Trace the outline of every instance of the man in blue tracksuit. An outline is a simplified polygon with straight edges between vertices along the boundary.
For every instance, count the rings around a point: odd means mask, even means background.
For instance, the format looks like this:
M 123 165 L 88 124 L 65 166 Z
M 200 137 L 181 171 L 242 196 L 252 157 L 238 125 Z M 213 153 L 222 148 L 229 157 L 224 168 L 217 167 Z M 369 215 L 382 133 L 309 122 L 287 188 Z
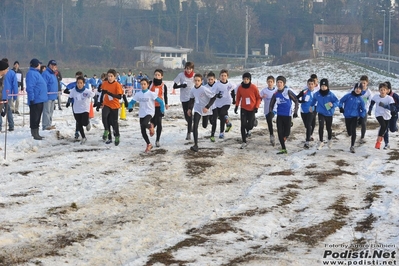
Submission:
M 42 122 L 42 130 L 48 130 L 55 129 L 55 125 L 52 125 L 52 120 L 53 114 L 55 107 L 55 101 L 58 97 L 58 80 L 56 74 L 57 68 L 57 64 L 55 60 L 50 60 L 45 71 L 41 74 L 46 83 L 47 87 L 48 100 L 44 103 L 43 107 Z
M 39 127 L 43 109 L 44 102 L 47 102 L 48 98 L 47 93 L 47 86 L 45 81 L 40 73 L 40 69 L 41 63 L 38 59 L 32 59 L 30 62 L 30 68 L 26 75 L 26 90 L 28 97 L 28 103 L 30 110 L 30 123 L 31 133 L 35 140 L 42 140 L 42 138 L 39 134 Z
M 4 76 L 3 81 L 2 99 L 0 99 L 2 102 L 8 101 L 8 103 L 4 103 L 4 115 L 6 112 L 7 116 L 6 119 L 8 120 L 9 130 L 9 131 L 13 131 L 14 129 L 14 123 L 13 116 L 11 108 L 11 103 L 17 99 L 18 89 L 18 83 L 16 73 L 13 71 L 8 71 L 6 75 Z M 2 119 L 0 116 L 0 131 L 2 128 Z M 5 62 L 8 64 L 8 59 L 4 58 L 1 60 Z

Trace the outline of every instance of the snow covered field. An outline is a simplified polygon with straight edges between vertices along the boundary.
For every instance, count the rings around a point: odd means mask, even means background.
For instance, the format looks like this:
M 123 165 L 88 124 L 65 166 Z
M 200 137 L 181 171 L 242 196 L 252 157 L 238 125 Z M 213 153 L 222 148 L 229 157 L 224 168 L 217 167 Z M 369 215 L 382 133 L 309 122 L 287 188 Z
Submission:
M 316 150 L 315 144 L 308 150 L 302 149 L 305 133 L 300 117 L 295 120 L 287 145 L 288 155 L 277 155 L 280 146 L 271 147 L 264 117 L 258 112 L 259 126 L 254 129 L 246 149 L 240 150 L 239 116 L 229 109 L 233 127 L 223 140 L 209 141 L 210 129 L 199 129 L 199 153 L 189 151 L 192 141 L 185 141 L 186 129 L 178 95 L 170 95 L 170 107 L 165 116 L 160 148 L 155 148 L 148 154 L 144 154 L 145 144 L 141 136 L 136 109 L 127 115 L 127 120 L 120 120 L 121 142 L 119 146 L 103 144 L 101 137 L 103 130 L 99 112 L 94 115 L 92 130 L 87 133 L 87 142 L 83 145 L 73 139 L 75 123 L 71 109 L 55 110 L 54 119 L 57 130 L 40 132 L 46 139 L 36 142 L 30 135 L 29 116 L 15 115 L 15 131 L 7 134 L 7 158 L 4 159 L 4 131 L 0 135 L 0 265 L 326 265 L 330 261 L 341 261 L 349 265 L 366 265 L 374 260 L 375 265 L 396 265 L 399 239 L 398 137 L 398 133 L 391 133 L 391 150 L 375 150 L 374 145 L 379 125 L 373 116 L 369 118 L 366 144 L 357 144 L 355 154 L 349 153 L 350 139 L 346 135 L 342 115 L 336 110 L 333 126 L 333 147 Z M 324 60 L 316 62 L 308 61 L 276 67 L 265 67 L 251 70 L 253 82 L 263 88 L 268 75 L 285 75 L 289 85 L 297 92 L 304 86 L 310 74 L 315 73 L 321 78 L 329 78 L 331 87 L 351 86 L 363 74 L 368 75 L 374 88 L 380 82 L 390 80 L 396 89 L 399 85 L 396 79 L 388 78 L 346 63 Z M 333 90 L 340 99 L 347 90 Z M 232 81 L 240 82 L 240 77 L 231 77 Z M 170 89 L 172 82 L 166 83 Z

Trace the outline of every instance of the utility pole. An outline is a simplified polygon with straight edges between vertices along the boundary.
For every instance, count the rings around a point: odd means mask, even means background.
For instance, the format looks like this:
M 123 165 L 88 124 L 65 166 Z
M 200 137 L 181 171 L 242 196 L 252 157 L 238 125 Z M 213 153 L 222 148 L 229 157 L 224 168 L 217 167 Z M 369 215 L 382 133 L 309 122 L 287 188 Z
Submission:
M 246 68 L 248 56 L 248 37 L 249 33 L 248 35 L 249 27 L 249 21 L 248 6 L 246 6 L 246 24 L 245 28 L 246 32 L 245 39 L 245 62 L 244 67 Z
M 383 49 L 383 54 L 385 54 L 385 44 L 386 46 L 385 38 L 386 26 L 385 28 L 386 20 L 386 10 L 382 10 L 384 19 L 383 26 L 383 47 L 382 45 Z
M 64 5 L 62 1 L 61 10 L 61 44 L 63 44 L 64 34 L 64 24 L 63 26 L 64 22 Z
M 324 19 L 321 19 L 322 23 L 322 57 L 324 57 L 324 39 L 325 41 L 324 36 Z
M 389 30 L 388 35 L 388 73 L 390 73 L 390 63 L 391 47 L 391 17 L 393 16 L 394 12 L 394 10 L 392 9 L 390 9 L 388 14 L 389 16 L 389 24 L 388 29 L 389 27 L 388 32 Z
M 197 13 L 196 16 L 196 52 L 198 52 L 198 17 L 199 13 Z

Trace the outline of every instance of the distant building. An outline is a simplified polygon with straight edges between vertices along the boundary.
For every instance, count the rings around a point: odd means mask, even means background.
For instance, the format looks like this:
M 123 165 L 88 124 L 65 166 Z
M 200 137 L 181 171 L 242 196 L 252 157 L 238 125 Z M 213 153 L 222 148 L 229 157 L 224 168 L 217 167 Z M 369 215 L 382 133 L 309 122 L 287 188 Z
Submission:
M 134 47 L 134 50 L 140 51 L 140 59 L 139 63 L 144 67 L 157 67 L 174 69 L 179 68 L 183 68 L 182 62 L 187 60 L 187 54 L 193 51 L 189 48 L 175 47 L 151 46 L 140 46 L 138 47 Z
M 319 53 L 357 53 L 361 52 L 361 37 L 362 31 L 360 26 L 356 25 L 336 25 L 318 24 L 314 24 L 314 30 L 313 41 L 315 48 L 319 50 Z

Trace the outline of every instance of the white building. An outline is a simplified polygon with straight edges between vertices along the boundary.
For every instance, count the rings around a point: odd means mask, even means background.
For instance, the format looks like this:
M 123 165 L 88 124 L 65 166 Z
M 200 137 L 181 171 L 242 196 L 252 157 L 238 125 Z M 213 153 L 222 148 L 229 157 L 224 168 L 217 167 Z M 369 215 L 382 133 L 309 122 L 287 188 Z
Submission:
M 140 60 L 137 65 L 141 64 L 144 67 L 155 67 L 175 69 L 178 68 L 184 68 L 182 62 L 187 60 L 187 54 L 193 51 L 188 48 L 183 48 L 179 46 L 177 47 L 150 46 L 140 46 L 138 47 L 134 47 L 134 50 L 140 51 Z

